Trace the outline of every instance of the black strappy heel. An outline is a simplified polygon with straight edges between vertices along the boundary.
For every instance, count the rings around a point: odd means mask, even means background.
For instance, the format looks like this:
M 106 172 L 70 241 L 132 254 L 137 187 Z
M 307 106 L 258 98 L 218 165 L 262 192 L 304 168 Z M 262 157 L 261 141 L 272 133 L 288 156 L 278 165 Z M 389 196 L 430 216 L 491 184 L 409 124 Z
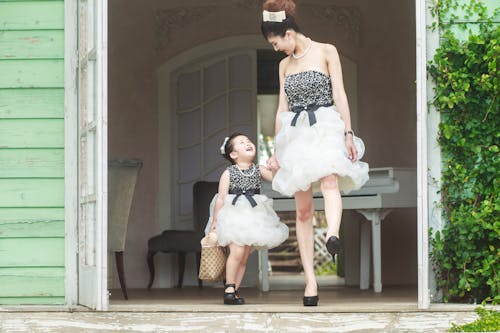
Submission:
M 235 290 L 232 292 L 228 292 L 224 291 L 224 295 L 223 300 L 224 298 L 224 304 L 229 305 L 240 305 L 244 303 L 241 303 L 240 299 L 236 297 L 236 288 L 234 283 L 230 284 L 226 284 L 224 285 L 225 289 L 232 287 Z

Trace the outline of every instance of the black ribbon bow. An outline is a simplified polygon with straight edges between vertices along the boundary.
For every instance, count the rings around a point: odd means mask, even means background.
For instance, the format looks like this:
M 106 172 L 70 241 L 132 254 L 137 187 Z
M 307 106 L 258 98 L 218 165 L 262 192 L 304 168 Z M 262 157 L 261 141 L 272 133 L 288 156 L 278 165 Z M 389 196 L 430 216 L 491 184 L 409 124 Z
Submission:
M 299 116 L 302 111 L 306 111 L 308 115 L 309 121 L 309 125 L 312 126 L 317 122 L 317 120 L 314 112 L 320 108 L 321 107 L 327 107 L 332 105 L 330 104 L 319 105 L 315 104 L 310 104 L 312 105 L 302 106 L 294 106 L 291 111 L 295 113 L 295 115 L 293 119 L 292 118 L 291 126 L 296 126 L 297 121 Z
M 248 189 L 250 190 L 237 190 L 230 194 L 236 194 L 232 202 L 232 205 L 235 205 L 238 199 L 241 195 L 244 195 L 250 203 L 252 207 L 252 208 L 258 205 L 257 204 L 257 203 L 253 197 L 256 193 L 256 190 L 252 189 Z

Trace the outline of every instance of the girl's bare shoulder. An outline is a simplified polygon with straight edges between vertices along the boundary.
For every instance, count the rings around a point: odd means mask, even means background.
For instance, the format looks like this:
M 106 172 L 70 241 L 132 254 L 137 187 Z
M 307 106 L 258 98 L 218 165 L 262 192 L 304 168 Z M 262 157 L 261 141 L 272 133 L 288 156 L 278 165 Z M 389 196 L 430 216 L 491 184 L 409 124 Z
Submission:
M 220 179 L 221 181 L 225 180 L 229 180 L 230 177 L 228 168 L 226 168 L 221 175 Z

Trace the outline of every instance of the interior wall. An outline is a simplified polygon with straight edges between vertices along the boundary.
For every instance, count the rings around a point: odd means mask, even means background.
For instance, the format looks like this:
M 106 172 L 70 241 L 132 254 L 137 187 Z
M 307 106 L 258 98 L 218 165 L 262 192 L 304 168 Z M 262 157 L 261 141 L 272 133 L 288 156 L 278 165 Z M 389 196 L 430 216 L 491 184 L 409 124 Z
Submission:
M 148 280 L 148 270 L 146 262 L 147 239 L 161 232 L 157 215 L 158 207 L 158 129 L 156 68 L 174 56 L 196 45 L 232 35 L 259 34 L 260 1 L 248 0 L 226 0 L 205 2 L 200 0 L 170 1 L 150 0 L 142 1 L 109 0 L 109 158 L 140 158 L 145 162 L 137 186 L 130 216 L 125 255 L 125 272 L 129 288 L 145 288 Z M 358 135 L 364 139 L 367 151 L 364 160 L 374 166 L 416 167 L 415 63 L 414 0 L 384 0 L 383 4 L 366 0 L 337 2 L 325 1 L 298 1 L 299 22 L 305 34 L 318 41 L 334 43 L 342 54 L 356 62 L 358 67 Z M 402 209 L 391 213 L 382 224 L 382 271 L 384 284 L 417 284 L 416 209 Z M 344 211 L 344 217 L 350 222 L 345 224 L 346 260 L 359 261 L 359 214 Z M 357 284 L 358 273 L 356 264 L 345 271 L 348 284 Z M 166 269 L 166 256 L 157 256 L 158 276 Z M 187 282 L 195 280 L 186 275 Z

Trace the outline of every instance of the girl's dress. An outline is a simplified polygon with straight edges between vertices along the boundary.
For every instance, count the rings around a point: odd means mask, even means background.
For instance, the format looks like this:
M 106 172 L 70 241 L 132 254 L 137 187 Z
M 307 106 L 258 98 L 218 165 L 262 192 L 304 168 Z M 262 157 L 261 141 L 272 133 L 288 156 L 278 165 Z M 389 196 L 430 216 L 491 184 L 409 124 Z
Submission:
M 265 195 L 259 194 L 262 180 L 259 168 L 254 163 L 250 168 L 245 170 L 241 170 L 235 165 L 228 167 L 230 178 L 229 194 L 226 196 L 224 204 L 219 211 L 217 218 L 217 230 L 218 242 L 221 246 L 225 246 L 230 243 L 234 243 L 241 246 L 246 245 L 258 248 L 272 248 L 277 246 L 283 242 L 288 238 L 288 227 L 279 221 L 279 218 L 272 207 L 272 200 Z M 210 223 L 212 221 L 213 209 L 211 209 Z
M 291 196 L 298 191 L 307 191 L 312 184 L 314 193 L 319 191 L 319 179 L 335 173 L 339 176 L 339 189 L 345 193 L 359 189 L 368 179 L 369 168 L 367 163 L 358 160 L 354 163 L 349 160 L 345 144 L 344 123 L 333 104 L 331 80 L 329 76 L 321 72 L 310 70 L 286 76 L 284 84 L 284 89 L 288 99 L 290 112 L 284 112 L 280 113 L 281 130 L 277 134 L 275 144 L 276 157 L 280 166 L 273 180 L 273 189 L 285 195 Z M 359 138 L 354 138 L 359 157 L 364 154 L 364 146 Z

